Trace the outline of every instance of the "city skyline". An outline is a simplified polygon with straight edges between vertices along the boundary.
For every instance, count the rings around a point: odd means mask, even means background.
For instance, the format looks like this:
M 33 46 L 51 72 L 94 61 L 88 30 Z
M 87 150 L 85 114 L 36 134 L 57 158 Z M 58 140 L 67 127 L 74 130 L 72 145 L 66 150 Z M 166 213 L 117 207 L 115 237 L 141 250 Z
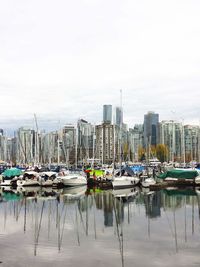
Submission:
M 107 105 L 103 105 L 102 108 L 101 120 L 98 123 L 93 121 L 92 122 L 88 120 L 83 116 L 84 117 L 79 117 L 76 121 L 72 122 L 68 121 L 63 121 L 63 123 L 59 120 L 54 120 L 55 124 L 48 122 L 45 124 L 48 126 L 44 127 L 45 123 L 43 120 L 42 124 L 40 120 L 39 121 L 39 125 L 43 126 L 43 128 L 38 126 L 38 120 L 36 114 L 33 114 L 33 118 L 29 120 L 29 119 L 26 120 L 24 124 L 18 125 L 16 125 L 16 128 L 5 128 L 1 127 L 2 134 L 6 135 L 9 137 L 13 137 L 20 128 L 36 130 L 35 131 L 43 132 L 59 131 L 65 127 L 66 126 L 72 126 L 76 128 L 77 126 L 78 121 L 82 120 L 92 125 L 101 125 L 104 123 L 108 123 L 114 125 L 118 125 L 120 124 L 120 120 L 119 116 L 122 116 L 122 124 L 123 124 L 127 125 L 127 129 L 132 129 L 138 126 L 139 125 L 145 125 L 146 116 L 151 115 L 157 115 L 159 118 L 158 123 L 167 122 L 173 122 L 178 123 L 178 124 L 187 126 L 188 125 L 200 127 L 200 124 L 196 124 L 188 123 L 181 117 L 177 119 L 175 112 L 172 111 L 171 113 L 174 114 L 174 118 L 164 119 L 160 119 L 160 114 L 155 112 L 156 111 L 147 111 L 146 114 L 143 114 L 143 119 L 140 121 L 130 126 L 128 123 L 124 122 L 123 117 L 123 109 L 122 111 L 122 115 L 119 114 L 121 108 L 118 106 L 113 106 L 109 104 Z M 104 121 L 105 110 L 104 109 L 105 106 L 109 106 L 111 107 L 112 117 L 111 121 Z
M 56 129 L 67 123 L 75 124 L 80 117 L 94 124 L 102 123 L 102 106 L 108 103 L 114 107 L 120 106 L 120 88 L 122 92 L 123 120 L 130 127 L 143 122 L 145 114 L 149 111 L 153 111 L 159 114 L 160 120 L 173 120 L 182 121 L 186 124 L 199 125 L 200 116 L 199 107 L 200 68 L 199 37 L 200 24 L 199 9 L 200 5 L 198 1 L 179 0 L 175 2 L 171 0 L 166 2 L 156 0 L 128 1 L 124 2 L 118 1 L 79 0 L 73 1 L 32 1 L 28 2 L 24 0 L 19 3 L 9 0 L 0 4 L 0 80 L 1 106 L 0 127 L 8 131 L 12 131 L 21 126 L 35 127 L 34 114 L 37 115 L 39 129 Z

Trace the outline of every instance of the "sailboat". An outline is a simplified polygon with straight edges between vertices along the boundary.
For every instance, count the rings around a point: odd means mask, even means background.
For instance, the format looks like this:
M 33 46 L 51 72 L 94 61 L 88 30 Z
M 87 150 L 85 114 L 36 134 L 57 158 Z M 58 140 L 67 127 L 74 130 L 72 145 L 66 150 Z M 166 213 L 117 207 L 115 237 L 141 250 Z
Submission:
M 140 180 L 139 177 L 135 176 L 133 171 L 129 168 L 129 170 L 127 166 L 125 170 L 123 172 L 122 165 L 121 145 L 122 133 L 122 117 L 121 115 L 120 122 L 120 130 L 119 135 L 120 133 L 119 142 L 119 149 L 120 161 L 120 165 L 119 176 L 114 176 L 113 179 L 112 183 L 113 189 L 117 189 L 133 187 L 139 184 Z M 121 114 L 122 112 L 122 90 L 120 90 L 120 100 Z M 123 173 L 122 175 L 122 171 Z

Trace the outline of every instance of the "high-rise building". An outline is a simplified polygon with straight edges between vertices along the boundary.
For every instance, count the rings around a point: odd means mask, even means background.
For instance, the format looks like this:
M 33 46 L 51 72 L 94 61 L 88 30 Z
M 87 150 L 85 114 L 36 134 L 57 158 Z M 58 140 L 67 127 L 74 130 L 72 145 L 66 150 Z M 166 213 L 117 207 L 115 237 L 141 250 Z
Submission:
M 93 151 L 94 133 L 94 128 L 92 124 L 87 121 L 83 119 L 79 119 L 77 123 L 77 128 L 78 134 L 77 132 L 78 138 L 78 143 L 77 141 L 78 151 L 77 161 L 82 161 L 85 163 L 86 163 L 88 159 L 93 158 Z
M 110 164 L 113 162 L 114 152 L 114 127 L 113 125 L 108 123 L 103 123 L 105 124 L 97 125 L 96 127 L 96 131 L 95 129 L 96 135 L 96 156 L 102 163 L 103 164 Z
M 143 143 L 143 125 L 141 124 L 139 125 L 135 125 L 133 129 L 130 128 L 128 134 L 129 134 L 129 138 L 130 156 L 130 160 L 133 161 L 138 162 L 139 160 L 139 156 L 138 151 L 139 153 L 139 148 L 142 147 Z
M 159 134 L 159 114 L 154 113 L 154 112 L 151 111 L 144 115 L 144 144 L 146 148 L 149 145 L 156 145 L 158 142 Z
M 39 160 L 38 157 L 39 152 L 36 146 L 39 147 L 39 142 L 36 143 L 36 135 L 34 130 L 27 128 L 22 127 L 18 129 L 17 134 L 17 152 L 16 161 L 19 163 L 27 164 L 36 161 L 36 156 L 37 158 L 37 160 Z
M 123 124 L 123 111 L 121 107 L 116 107 L 116 125 L 120 126 L 121 125 Z
M 112 105 L 103 105 L 103 123 L 112 123 Z
M 199 145 L 200 140 L 199 139 L 199 126 L 189 125 L 185 125 L 184 128 L 185 146 L 185 156 L 186 162 L 194 161 L 195 162 L 199 161 L 200 156 Z
M 183 152 L 184 154 L 183 148 L 184 146 L 183 141 L 184 143 L 183 136 L 183 128 L 181 123 L 171 120 L 169 121 L 161 121 L 159 125 L 159 142 L 160 144 L 164 144 L 167 147 L 168 151 L 167 161 L 173 161 L 171 162 L 177 161 L 181 162 L 179 161 L 183 160 Z
M 76 161 L 76 141 L 76 130 L 74 126 L 69 124 L 63 127 L 61 137 L 59 141 L 61 145 L 61 151 L 63 155 L 65 160 L 69 167 L 69 164 L 74 164 Z

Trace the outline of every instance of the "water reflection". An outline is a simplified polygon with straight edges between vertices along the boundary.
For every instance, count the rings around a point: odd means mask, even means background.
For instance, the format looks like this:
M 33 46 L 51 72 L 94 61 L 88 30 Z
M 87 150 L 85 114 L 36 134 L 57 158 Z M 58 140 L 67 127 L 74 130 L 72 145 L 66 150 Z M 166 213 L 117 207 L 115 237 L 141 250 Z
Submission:
M 198 190 L 186 189 L 179 190 L 175 188 L 156 192 L 142 191 L 139 187 L 133 190 L 116 192 L 112 191 L 106 191 L 88 190 L 84 187 L 77 188 L 56 190 L 48 189 L 26 189 L 15 191 L 2 190 L 0 202 L 0 221 L 1 225 L 0 238 L 2 246 L 1 251 L 1 259 L 6 266 L 16 266 L 16 261 L 20 259 L 20 266 L 47 266 L 53 261 L 58 266 L 63 266 L 64 262 L 68 261 L 70 266 L 80 265 L 85 266 L 96 264 L 98 266 L 106 265 L 127 267 L 132 266 L 154 266 L 159 263 L 159 266 L 172 266 L 172 260 L 176 260 L 176 266 L 191 266 L 198 261 L 199 243 L 200 194 Z

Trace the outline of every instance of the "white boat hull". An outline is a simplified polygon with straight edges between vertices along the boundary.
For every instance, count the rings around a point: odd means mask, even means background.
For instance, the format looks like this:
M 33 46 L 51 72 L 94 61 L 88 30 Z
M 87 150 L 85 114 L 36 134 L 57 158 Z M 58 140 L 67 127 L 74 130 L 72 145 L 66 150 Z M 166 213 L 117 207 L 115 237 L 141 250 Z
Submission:
M 139 184 L 140 180 L 138 177 L 120 176 L 122 177 L 115 177 L 113 181 L 112 182 L 113 189 L 119 188 L 118 189 L 133 187 Z
M 11 186 L 11 180 L 3 180 L 5 181 L 1 181 L 0 186 Z
M 195 184 L 200 185 L 200 176 L 197 176 L 195 179 Z
M 24 186 L 22 187 L 26 186 L 24 187 L 29 186 L 40 186 L 40 185 L 39 181 L 30 179 L 26 179 L 28 180 L 18 180 L 17 182 L 17 186 Z
M 87 181 L 86 177 L 79 175 L 66 175 L 68 176 L 59 177 L 57 178 L 61 178 L 61 181 L 65 187 L 71 187 L 78 186 L 87 185 Z

